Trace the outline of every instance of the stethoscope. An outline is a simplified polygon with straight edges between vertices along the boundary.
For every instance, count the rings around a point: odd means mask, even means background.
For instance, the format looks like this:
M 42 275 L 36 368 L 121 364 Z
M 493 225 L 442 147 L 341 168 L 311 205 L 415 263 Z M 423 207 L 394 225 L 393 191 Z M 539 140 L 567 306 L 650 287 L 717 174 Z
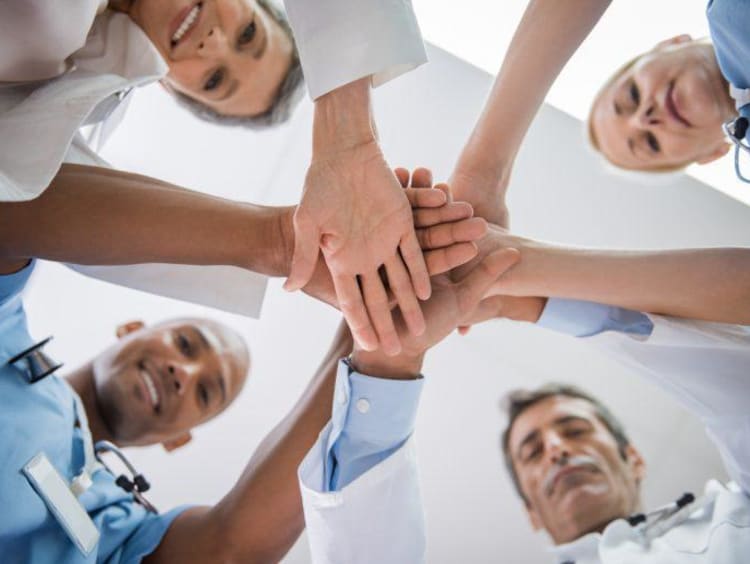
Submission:
M 738 179 L 746 183 L 750 183 L 750 179 L 746 177 L 741 173 L 740 164 L 740 151 L 744 151 L 750 155 L 750 147 L 746 138 L 747 133 L 750 122 L 746 117 L 741 116 L 725 122 L 722 126 L 723 132 L 731 142 L 735 145 L 734 162 L 735 172 Z
M 115 477 L 115 484 L 128 493 L 132 494 L 137 502 L 143 506 L 147 511 L 157 514 L 158 510 L 142 495 L 150 489 L 150 485 L 142 473 L 138 472 L 121 450 L 111 442 L 103 440 L 96 443 L 92 449 L 90 434 L 84 440 L 87 462 L 83 471 L 72 480 L 71 489 L 77 497 L 91 486 L 91 474 L 93 462 L 91 454 L 102 467 Z M 42 380 L 60 368 L 62 364 L 56 362 L 45 353 L 44 348 L 53 337 L 50 336 L 21 352 L 8 360 L 7 364 L 13 366 L 30 385 Z M 106 452 L 111 452 L 122 462 L 132 476 L 132 480 L 123 474 L 117 475 L 100 455 Z M 85 421 L 85 427 L 89 427 L 85 415 L 85 409 L 80 405 L 77 411 L 79 417 Z M 81 400 L 76 399 L 77 406 Z
M 95 457 L 102 466 L 114 476 L 116 475 L 115 484 L 127 492 L 132 494 L 137 502 L 143 506 L 148 511 L 158 515 L 158 510 L 142 495 L 150 489 L 150 484 L 143 474 L 138 472 L 122 451 L 115 445 L 109 441 L 102 440 L 95 443 L 94 448 Z M 124 474 L 117 475 L 104 460 L 101 455 L 106 452 L 110 452 L 120 459 L 123 464 L 131 475 L 133 479 L 130 479 Z
M 625 519 L 646 541 L 653 540 L 688 519 L 690 515 L 710 505 L 716 498 L 716 493 L 709 493 L 696 500 L 695 496 L 691 493 L 685 493 L 675 501 L 645 513 L 637 513 Z

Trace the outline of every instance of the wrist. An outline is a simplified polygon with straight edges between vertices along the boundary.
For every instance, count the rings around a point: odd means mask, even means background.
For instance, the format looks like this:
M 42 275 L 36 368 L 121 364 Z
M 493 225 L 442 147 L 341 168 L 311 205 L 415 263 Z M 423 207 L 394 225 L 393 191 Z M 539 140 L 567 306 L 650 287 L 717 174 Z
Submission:
M 313 161 L 326 158 L 334 154 L 376 141 L 375 134 L 372 123 L 372 113 L 370 95 L 370 78 L 363 78 L 336 89 L 318 99 L 315 104 L 313 135 Z
M 424 355 L 407 355 L 403 354 L 391 357 L 379 351 L 366 351 L 356 348 L 350 356 L 351 367 L 358 373 L 377 378 L 401 380 L 408 380 L 420 378 L 421 369 Z
M 287 276 L 289 272 L 294 245 L 294 234 L 292 222 L 295 206 L 274 207 L 256 206 L 247 204 L 239 218 L 238 229 L 243 235 L 235 240 L 232 246 L 234 258 L 232 262 L 235 266 L 270 276 Z

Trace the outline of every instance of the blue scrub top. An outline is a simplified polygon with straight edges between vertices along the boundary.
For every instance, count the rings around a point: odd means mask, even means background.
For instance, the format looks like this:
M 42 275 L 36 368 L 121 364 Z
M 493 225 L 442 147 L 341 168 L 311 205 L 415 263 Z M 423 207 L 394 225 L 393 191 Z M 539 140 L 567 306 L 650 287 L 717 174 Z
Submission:
M 750 89 L 750 0 L 710 0 L 707 7 L 707 15 L 711 37 L 720 69 L 725 78 L 738 89 Z M 750 117 L 750 104 L 741 108 L 739 113 L 746 117 Z
M 113 564 L 138 562 L 156 548 L 172 521 L 185 507 L 160 515 L 150 514 L 128 494 L 115 485 L 113 476 L 103 468 L 92 474 L 93 485 L 78 498 L 101 533 L 99 545 L 85 558 L 68 536 L 21 471 L 32 457 L 43 451 L 61 476 L 69 482 L 81 472 L 85 462 L 82 431 L 76 424 L 75 394 L 64 380 L 53 375 L 31 385 L 7 360 L 34 344 L 28 332 L 21 295 L 34 267 L 33 260 L 27 267 L 11 275 L 0 276 L 0 560 L 3 564 L 18 563 L 49 563 L 62 564 L 103 562 Z

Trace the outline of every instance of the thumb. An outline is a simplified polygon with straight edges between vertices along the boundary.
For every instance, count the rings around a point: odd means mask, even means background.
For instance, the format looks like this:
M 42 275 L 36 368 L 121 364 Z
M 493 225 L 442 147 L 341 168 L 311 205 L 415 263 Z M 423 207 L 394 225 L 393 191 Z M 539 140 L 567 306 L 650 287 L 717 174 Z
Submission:
M 299 209 L 295 212 L 294 223 L 295 241 L 289 276 L 284 284 L 284 289 L 289 292 L 298 290 L 306 285 L 312 277 L 317 263 L 319 252 L 320 236 L 316 225 L 301 216 Z
M 487 291 L 498 278 L 520 260 L 520 254 L 518 250 L 511 248 L 506 248 L 494 252 L 486 256 L 462 281 L 457 284 L 457 289 L 459 313 L 462 317 L 470 314 L 478 305 Z

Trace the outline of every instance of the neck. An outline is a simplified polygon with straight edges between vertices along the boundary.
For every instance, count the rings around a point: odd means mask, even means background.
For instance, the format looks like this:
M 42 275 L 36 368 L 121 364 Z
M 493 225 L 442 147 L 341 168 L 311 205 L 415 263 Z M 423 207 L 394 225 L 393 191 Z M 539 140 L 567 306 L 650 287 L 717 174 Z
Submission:
M 88 363 L 77 369 L 67 376 L 66 380 L 80 397 L 86 413 L 93 441 L 106 440 L 115 441 L 103 418 L 101 412 L 97 399 L 92 362 Z
M 733 118 L 737 113 L 734 100 L 729 93 L 729 83 L 722 73 L 718 63 L 713 45 L 709 43 L 704 46 L 706 56 L 709 61 L 715 83 L 719 93 L 720 98 L 721 112 L 723 115 L 722 119 L 725 121 Z

